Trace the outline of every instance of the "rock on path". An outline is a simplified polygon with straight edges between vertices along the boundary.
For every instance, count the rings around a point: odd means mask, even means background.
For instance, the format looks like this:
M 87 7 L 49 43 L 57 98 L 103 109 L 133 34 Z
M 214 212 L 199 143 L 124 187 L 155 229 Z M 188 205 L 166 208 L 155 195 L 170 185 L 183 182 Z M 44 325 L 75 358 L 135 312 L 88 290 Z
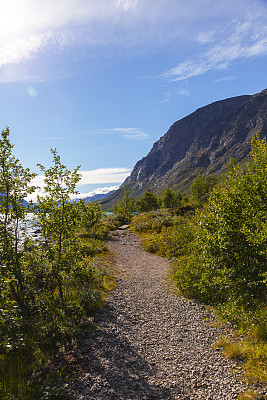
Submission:
M 235 399 L 240 391 L 244 391 L 245 385 L 238 380 L 238 372 L 232 373 L 233 364 L 223 358 L 214 348 L 214 343 L 224 330 L 211 324 L 212 316 L 203 306 L 176 296 L 171 290 L 166 281 L 169 265 L 167 260 L 144 252 L 134 234 L 127 231 L 116 231 L 110 242 L 110 247 L 115 256 L 116 269 L 119 273 L 118 285 L 110 294 L 104 308 L 100 310 L 96 317 L 98 328 L 78 344 L 78 348 L 74 355 L 74 363 L 77 367 L 78 373 L 77 378 L 72 387 L 72 394 L 76 400 L 136 400 L 217 399 Z

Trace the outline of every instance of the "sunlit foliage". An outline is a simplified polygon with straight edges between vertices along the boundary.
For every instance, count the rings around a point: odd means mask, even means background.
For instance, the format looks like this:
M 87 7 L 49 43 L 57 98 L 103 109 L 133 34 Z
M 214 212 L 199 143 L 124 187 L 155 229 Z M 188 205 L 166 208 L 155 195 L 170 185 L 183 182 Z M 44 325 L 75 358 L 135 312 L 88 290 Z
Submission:
M 46 197 L 38 197 L 38 204 L 30 209 L 24 206 L 23 198 L 34 189 L 29 184 L 34 175 L 27 169 L 23 168 L 13 154 L 13 147 L 9 139 L 9 128 L 1 133 L 0 150 L 0 308 L 0 398 L 4 400 L 14 399 L 25 400 L 56 399 L 67 399 L 66 383 L 61 387 L 61 371 L 55 372 L 49 369 L 49 360 L 58 350 L 71 345 L 83 326 L 92 327 L 92 314 L 103 303 L 103 296 L 108 288 L 110 280 L 107 263 L 103 257 L 94 255 L 102 253 L 105 249 L 104 239 L 106 231 L 101 222 L 102 215 L 99 204 L 94 205 L 71 201 L 71 195 L 75 193 L 75 187 L 79 179 L 78 168 L 71 172 L 62 163 L 56 150 L 52 150 L 53 164 L 48 170 L 41 166 L 44 173 Z M 41 233 L 41 240 L 36 240 L 21 234 L 19 223 L 23 221 L 28 211 L 35 212 L 35 221 Z M 51 387 L 53 381 L 55 386 Z

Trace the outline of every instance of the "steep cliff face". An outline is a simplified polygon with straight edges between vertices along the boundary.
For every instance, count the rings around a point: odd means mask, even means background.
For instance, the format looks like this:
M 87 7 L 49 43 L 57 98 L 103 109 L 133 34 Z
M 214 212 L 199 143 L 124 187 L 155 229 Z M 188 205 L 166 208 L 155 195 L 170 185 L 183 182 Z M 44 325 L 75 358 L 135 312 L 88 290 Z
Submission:
M 235 97 L 216 102 L 201 108 L 184 118 L 174 123 L 163 137 L 157 141 L 147 156 L 138 161 L 131 174 L 119 189 L 111 197 L 115 199 L 120 197 L 124 187 L 128 187 L 134 195 L 139 196 L 148 188 L 158 193 L 168 186 L 183 191 L 188 190 L 193 179 L 198 173 L 219 175 L 223 172 L 229 159 L 233 157 L 239 161 L 245 159 L 250 150 L 249 142 L 257 133 L 261 137 L 267 136 L 267 89 L 260 93 L 253 95 Z
M 218 175 L 222 172 L 230 158 L 234 157 L 239 161 L 243 159 L 248 155 L 250 148 L 248 143 L 254 135 L 258 133 L 262 137 L 267 135 L 267 89 L 260 93 L 252 96 L 242 96 L 219 101 L 199 109 L 188 116 L 174 123 L 163 137 L 156 142 L 147 156 L 137 162 L 130 176 L 123 185 L 141 192 L 148 187 L 159 192 L 167 186 L 175 186 L 181 189 L 186 189 L 195 176 L 200 172 L 207 174 L 213 173 Z

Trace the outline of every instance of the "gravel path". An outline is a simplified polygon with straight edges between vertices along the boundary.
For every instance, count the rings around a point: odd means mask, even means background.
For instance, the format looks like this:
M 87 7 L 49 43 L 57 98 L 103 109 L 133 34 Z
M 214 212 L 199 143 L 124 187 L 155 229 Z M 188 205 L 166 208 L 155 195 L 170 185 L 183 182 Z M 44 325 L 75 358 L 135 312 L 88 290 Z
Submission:
M 77 366 L 78 375 L 73 387 L 74 398 L 80 400 L 135 400 L 214 399 L 235 399 L 240 391 L 244 391 L 244 384 L 238 381 L 238 371 L 232 372 L 233 364 L 220 356 L 213 346 L 215 340 L 223 333 L 223 328 L 218 328 L 211 324 L 213 317 L 200 304 L 175 296 L 166 280 L 169 264 L 165 259 L 145 252 L 141 249 L 139 241 L 132 232 L 117 230 L 110 242 L 110 247 L 115 256 L 115 262 L 118 273 L 118 285 L 110 294 L 105 306 L 96 316 L 98 327 L 92 334 L 79 343 L 77 351 L 73 354 L 73 364 Z

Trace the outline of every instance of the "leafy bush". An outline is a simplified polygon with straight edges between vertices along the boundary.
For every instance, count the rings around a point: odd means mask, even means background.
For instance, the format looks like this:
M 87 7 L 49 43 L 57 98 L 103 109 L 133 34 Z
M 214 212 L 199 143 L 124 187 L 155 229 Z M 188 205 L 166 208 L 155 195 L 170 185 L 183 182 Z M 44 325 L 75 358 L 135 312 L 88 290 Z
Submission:
M 194 232 L 192 228 L 192 222 L 190 219 L 186 219 L 182 217 L 173 218 L 173 222 L 174 226 L 170 227 L 162 227 L 160 233 L 145 237 L 142 241 L 143 246 L 145 250 L 154 253 L 170 258 L 178 257 L 187 254 L 190 248 L 190 244 L 194 238 Z
M 200 205 L 202 205 L 205 203 L 213 189 L 217 183 L 219 179 L 213 176 L 214 175 L 210 175 L 203 177 L 200 173 L 193 181 L 190 188 L 191 197 L 193 201 Z
M 267 151 L 266 140 L 253 139 L 252 144 L 252 159 L 243 170 L 240 166 L 234 166 L 222 184 L 215 189 L 210 198 L 198 216 L 198 235 L 194 243 L 195 258 L 202 259 L 202 264 L 197 263 L 195 268 L 190 259 L 182 267 L 177 263 L 176 279 L 179 286 L 183 285 L 183 274 L 202 275 L 199 284 L 199 299 L 225 303 L 229 298 L 237 298 L 242 297 L 245 303 L 257 302 L 266 299 L 267 291 L 266 281 L 267 277 L 267 185 Z
M 175 209 L 179 208 L 180 205 L 181 207 L 182 195 L 167 187 L 164 191 L 162 195 L 158 200 L 158 202 L 161 208 L 171 209 Z
M 173 259 L 172 273 L 177 287 L 181 294 L 215 306 L 222 319 L 229 322 L 246 334 L 247 340 L 239 345 L 230 343 L 227 352 L 229 356 L 242 359 L 252 381 L 267 382 L 266 362 L 267 358 L 267 312 L 266 308 L 267 290 L 267 148 L 266 139 L 261 140 L 257 137 L 252 140 L 250 161 L 243 167 L 232 161 L 222 181 L 213 188 L 215 180 L 198 177 L 194 180 L 191 192 L 191 202 L 181 205 L 178 214 L 182 215 L 181 207 L 188 207 L 188 211 L 195 209 L 195 217 L 186 211 L 184 216 L 172 216 L 165 210 L 141 214 L 132 220 L 133 229 L 143 235 L 143 245 L 146 250 Z
M 104 267 L 107 263 L 103 257 L 96 258 L 95 255 L 103 252 L 106 248 L 103 240 L 107 231 L 101 221 L 102 213 L 98 204 L 86 205 L 82 202 L 71 202 L 70 197 L 75 191 L 75 186 L 79 179 L 78 168 L 71 172 L 62 164 L 56 150 L 52 150 L 53 158 L 53 166 L 47 170 L 41 167 L 44 172 L 47 196 L 38 200 L 35 219 L 41 231 L 43 241 L 42 245 L 29 238 L 24 237 L 28 250 L 23 252 L 19 246 L 19 224 L 25 217 L 27 209 L 22 203 L 22 199 L 33 190 L 28 185 L 33 175 L 22 167 L 13 155 L 8 128 L 2 132 L 0 143 L 0 286 L 0 397 L 4 400 L 15 398 L 20 400 L 67 398 L 64 388 L 57 379 L 55 386 L 51 388 L 53 374 L 46 379 L 42 374 L 50 359 L 60 348 L 71 345 L 85 323 L 92 326 L 92 315 L 103 302 L 103 298 L 112 280 L 108 269 Z M 34 371 L 40 372 L 41 380 L 35 379 Z M 94 255 L 94 259 L 88 256 Z
M 122 199 L 113 204 L 113 210 L 115 214 L 119 217 L 122 222 L 127 224 L 130 222 L 134 212 L 136 211 L 136 202 L 134 198 L 128 189 L 125 189 L 124 192 Z
M 109 214 L 107 215 L 103 214 L 102 221 L 102 225 L 107 232 L 115 230 L 119 227 L 124 224 L 124 218 L 117 214 Z
M 132 222 L 131 224 L 134 230 L 139 233 L 150 232 L 155 232 L 159 233 L 162 229 L 164 227 L 169 227 L 174 225 L 174 220 L 167 210 L 159 210 L 157 211 L 152 211 L 138 215 L 133 217 Z
M 103 240 L 97 239 L 93 237 L 88 237 L 90 238 L 82 238 L 79 240 L 76 248 L 78 253 L 83 256 L 91 256 L 102 253 L 103 252 L 107 250 L 106 244 Z
M 142 197 L 137 201 L 137 207 L 139 212 L 147 212 L 158 209 L 159 208 L 157 199 L 156 195 L 149 190 L 146 190 Z

